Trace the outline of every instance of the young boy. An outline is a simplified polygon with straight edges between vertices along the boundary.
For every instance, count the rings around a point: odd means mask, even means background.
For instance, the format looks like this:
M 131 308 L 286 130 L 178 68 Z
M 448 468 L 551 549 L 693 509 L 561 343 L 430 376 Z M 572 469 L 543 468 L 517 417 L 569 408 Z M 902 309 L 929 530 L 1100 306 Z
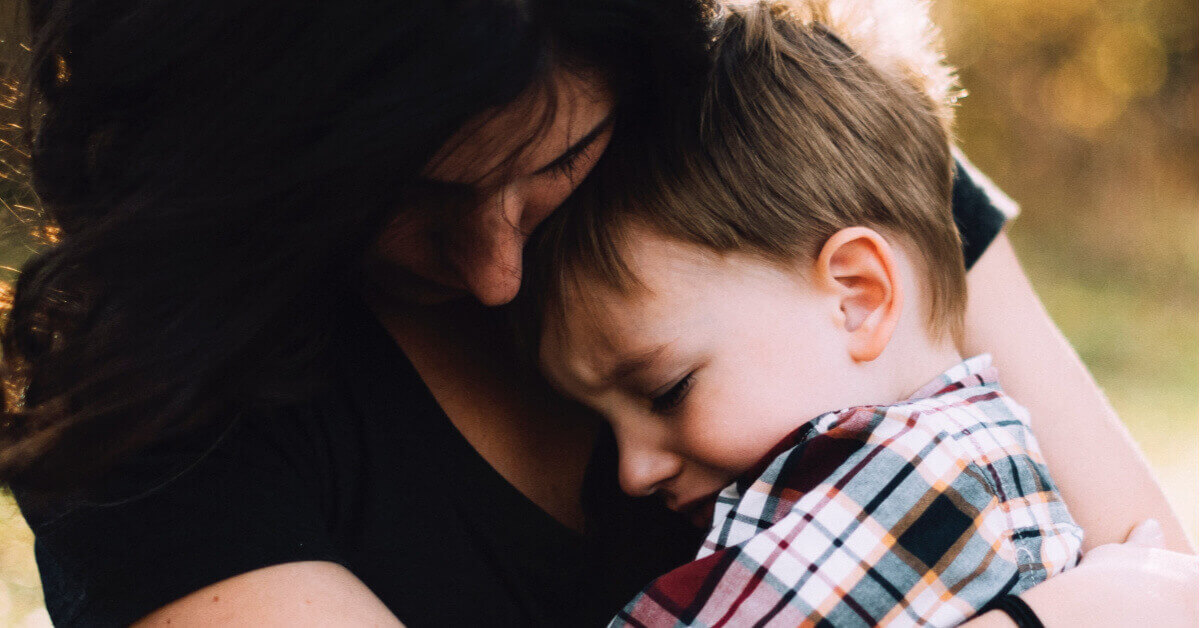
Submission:
M 571 203 L 550 220 L 532 245 L 527 299 L 542 321 L 534 333 L 543 370 L 561 390 L 594 408 L 612 424 L 620 449 L 620 483 L 630 494 L 657 496 L 711 530 L 694 561 L 659 578 L 626 607 L 613 623 L 640 625 L 954 625 L 996 599 L 1022 590 L 1076 563 L 1083 538 L 1046 472 L 1025 411 L 1002 393 L 988 355 L 964 360 L 958 350 L 965 304 L 965 270 L 950 206 L 953 161 L 948 133 L 951 75 L 928 44 L 931 32 L 921 6 L 875 1 L 811 0 L 805 4 L 760 3 L 724 9 L 713 46 L 714 71 L 700 107 L 699 143 L 673 158 L 616 146 Z

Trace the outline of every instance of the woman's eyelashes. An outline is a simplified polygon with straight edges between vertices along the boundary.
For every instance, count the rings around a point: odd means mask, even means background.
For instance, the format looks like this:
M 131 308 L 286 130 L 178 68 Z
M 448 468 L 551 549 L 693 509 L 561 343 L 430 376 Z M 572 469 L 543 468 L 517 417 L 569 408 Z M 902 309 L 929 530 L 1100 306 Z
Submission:
M 550 171 L 555 174 L 564 176 L 573 181 L 575 176 L 576 170 L 580 163 L 588 152 L 586 147 L 581 150 L 573 151 L 560 157 L 553 165 Z
M 565 176 L 574 183 L 578 168 L 582 165 L 585 170 L 590 168 L 592 164 L 590 162 L 601 137 L 610 128 L 612 121 L 612 113 L 593 128 L 590 132 L 569 148 L 554 161 L 532 174 L 539 175 L 547 174 L 555 176 Z
M 580 168 L 587 169 L 592 165 L 587 162 L 591 159 L 595 146 L 594 138 L 585 142 L 572 147 L 550 164 L 534 174 L 546 174 L 557 177 L 564 176 L 573 183 Z
M 694 382 L 694 372 L 688 374 L 673 385 L 665 392 L 654 396 L 651 401 L 651 408 L 653 412 L 661 414 L 668 413 L 675 409 L 683 402 L 690 390 Z

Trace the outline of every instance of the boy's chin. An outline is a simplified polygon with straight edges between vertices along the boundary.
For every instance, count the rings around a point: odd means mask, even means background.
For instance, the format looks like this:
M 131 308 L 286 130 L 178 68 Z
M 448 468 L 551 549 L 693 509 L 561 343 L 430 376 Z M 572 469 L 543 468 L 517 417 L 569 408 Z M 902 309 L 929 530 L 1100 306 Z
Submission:
M 711 528 L 713 524 L 713 517 L 717 495 L 714 495 L 708 498 L 701 500 L 694 505 L 680 511 L 680 515 L 687 519 L 691 524 L 698 528 L 707 530 Z

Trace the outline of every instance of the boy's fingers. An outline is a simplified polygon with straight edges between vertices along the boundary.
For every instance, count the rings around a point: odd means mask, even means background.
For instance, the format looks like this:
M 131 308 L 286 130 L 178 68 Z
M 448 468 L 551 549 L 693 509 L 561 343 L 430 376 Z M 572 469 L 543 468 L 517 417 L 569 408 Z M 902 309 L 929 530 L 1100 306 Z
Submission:
M 1147 519 L 1133 528 L 1126 539 L 1126 544 L 1153 548 L 1165 548 L 1165 536 L 1161 526 L 1156 519 Z

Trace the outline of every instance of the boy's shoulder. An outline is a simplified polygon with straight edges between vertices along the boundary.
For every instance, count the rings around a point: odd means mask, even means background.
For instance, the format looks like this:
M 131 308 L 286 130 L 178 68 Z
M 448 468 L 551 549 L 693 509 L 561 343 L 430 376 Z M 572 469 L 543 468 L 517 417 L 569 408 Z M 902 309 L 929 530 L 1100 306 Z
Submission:
M 739 481 L 722 491 L 716 503 L 714 524 L 699 556 L 742 542 L 791 516 L 805 517 L 824 504 L 837 504 L 838 510 L 855 519 L 870 519 L 883 529 L 891 529 L 938 494 L 954 495 L 953 504 L 967 515 L 986 511 L 993 502 L 1014 499 L 1053 505 L 1060 502 L 1029 424 L 1028 413 L 1002 392 L 988 356 L 983 355 L 954 366 L 901 403 L 854 407 L 824 414 L 800 427 Z M 1064 513 L 1043 516 L 1043 520 L 1070 520 Z
M 776 445 L 746 474 L 746 478 L 771 476 L 771 466 L 781 466 L 784 454 L 800 452 L 824 441 L 844 441 L 843 449 L 872 445 L 911 450 L 914 455 L 931 446 L 967 447 L 963 454 L 973 457 L 996 444 L 997 434 L 1004 436 L 1001 441 L 1019 440 L 1012 446 L 1026 448 L 1031 437 L 1029 412 L 1003 392 L 990 355 L 984 354 L 964 360 L 942 373 L 903 401 L 889 404 L 855 406 L 826 413 L 806 422 Z M 813 451 L 804 453 L 811 458 Z
M 892 404 L 850 409 L 819 420 L 815 433 L 846 431 L 855 432 L 868 443 L 887 445 L 891 449 L 907 451 L 914 455 L 934 447 L 949 451 L 964 461 L 985 462 L 1017 453 L 1030 454 L 1040 459 L 1031 429 L 1029 412 L 1003 391 L 990 355 L 984 354 L 967 359 L 944 372 L 905 400 Z
M 851 450 L 896 456 L 899 460 L 913 461 L 925 458 L 941 458 L 947 466 L 987 466 L 998 460 L 1014 456 L 1028 457 L 1044 465 L 1038 446 L 1031 430 L 1029 413 L 1002 390 L 990 355 L 984 354 L 967 359 L 944 372 L 905 400 L 892 404 L 855 407 L 823 415 L 810 423 L 805 434 L 788 448 L 796 455 L 820 442 L 842 443 L 838 448 L 847 456 Z
M 627 617 L 650 617 L 662 609 L 683 609 L 687 625 L 711 619 L 734 624 L 769 617 L 792 625 L 823 619 L 828 623 L 954 625 L 969 617 L 1002 592 L 1018 592 L 1077 562 L 1083 531 L 1074 523 L 1042 464 L 1024 412 L 1002 393 L 986 355 L 963 362 L 899 404 L 857 407 L 829 413 L 803 426 L 756 478 L 745 478 L 719 494 L 713 525 L 694 562 L 659 580 L 627 608 Z
M 915 471 L 931 486 L 968 468 L 984 469 L 1004 459 L 1018 457 L 1044 465 L 1029 425 L 1029 414 L 1002 391 L 989 355 L 980 355 L 952 367 L 905 400 L 894 404 L 858 406 L 826 413 L 802 425 L 773 448 L 737 482 L 719 495 L 716 517 L 737 510 L 745 521 L 747 509 L 760 513 L 758 529 L 769 527 L 774 518 L 761 513 L 785 513 L 803 496 L 822 486 L 837 484 L 836 493 L 851 496 L 858 505 L 872 502 L 880 489 L 895 479 L 908 476 Z M 991 473 L 978 473 L 993 490 L 998 490 Z

